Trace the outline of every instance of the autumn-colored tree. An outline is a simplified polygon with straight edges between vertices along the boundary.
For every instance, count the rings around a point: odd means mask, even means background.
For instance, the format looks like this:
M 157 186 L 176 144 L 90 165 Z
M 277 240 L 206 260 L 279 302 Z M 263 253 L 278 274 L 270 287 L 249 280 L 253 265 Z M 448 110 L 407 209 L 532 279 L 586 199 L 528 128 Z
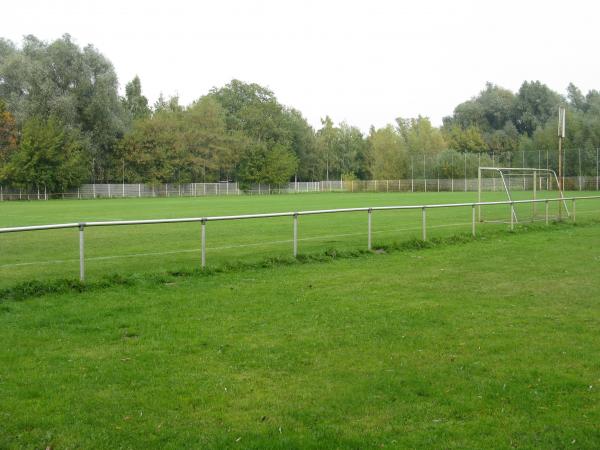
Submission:
M 8 161 L 12 155 L 17 149 L 17 134 L 16 121 L 13 115 L 7 110 L 4 102 L 0 98 L 0 173 L 2 168 Z

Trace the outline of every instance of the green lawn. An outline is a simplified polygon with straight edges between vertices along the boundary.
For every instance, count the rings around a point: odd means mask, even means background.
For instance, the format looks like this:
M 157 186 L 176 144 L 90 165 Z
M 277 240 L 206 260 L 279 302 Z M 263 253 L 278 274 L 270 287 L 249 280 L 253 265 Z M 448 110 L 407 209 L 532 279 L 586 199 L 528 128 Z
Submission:
M 0 303 L 0 448 L 319 448 L 596 448 L 600 447 L 600 225 L 574 226 L 565 224 L 541 230 L 499 234 L 467 243 L 420 250 L 366 255 L 351 259 L 187 277 L 141 277 L 134 285 Z M 105 203 L 131 209 L 130 215 L 137 216 L 137 202 Z M 78 213 L 99 202 L 66 203 Z M 168 211 L 152 211 L 153 215 L 176 215 L 181 209 L 172 203 Z M 350 204 L 357 197 L 340 196 L 340 203 Z M 281 202 L 296 202 L 296 197 L 284 197 Z
M 350 194 L 332 193 L 271 196 L 246 196 L 195 198 L 135 199 L 10 202 L 0 202 L 0 227 L 86 221 L 204 216 L 335 208 L 414 204 L 469 202 L 476 201 L 476 193 L 446 193 L 374 193 Z M 197 223 L 93 228 L 86 229 L 86 279 L 94 280 L 111 273 L 125 274 L 196 268 L 200 263 L 200 225 Z M 76 229 L 69 229 L 27 233 L 0 234 L 0 288 L 33 279 L 73 278 L 78 276 L 78 233 Z M 213 268 L 240 261 L 249 263 L 275 256 L 290 256 L 292 252 L 292 218 L 273 218 L 269 219 L 208 223 L 207 228 L 207 264 Z M 301 217 L 299 225 L 299 252 L 309 254 L 333 248 L 343 250 L 366 248 L 367 213 L 348 213 L 334 215 Z M 379 211 L 373 214 L 373 238 L 376 245 L 421 237 L 421 211 Z M 427 214 L 428 237 L 438 237 L 470 232 L 471 208 L 430 210 Z M 591 217 L 600 217 L 600 200 L 581 202 L 577 205 L 578 220 L 583 221 Z M 508 206 L 497 206 L 484 210 L 486 218 L 508 220 Z M 506 200 L 503 193 L 489 193 L 484 200 Z M 506 229 L 506 225 L 485 224 L 479 230 Z M 518 206 L 519 213 L 525 216 L 532 206 Z M 556 216 L 556 204 L 552 204 L 550 213 Z M 538 213 L 543 213 L 543 205 L 539 205 Z M 554 196 L 554 192 L 540 194 Z

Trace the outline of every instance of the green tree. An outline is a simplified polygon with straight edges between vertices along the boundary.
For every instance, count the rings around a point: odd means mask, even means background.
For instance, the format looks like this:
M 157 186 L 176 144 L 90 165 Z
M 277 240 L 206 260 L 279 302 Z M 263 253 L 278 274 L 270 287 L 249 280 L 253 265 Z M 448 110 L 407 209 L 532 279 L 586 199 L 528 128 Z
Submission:
M 515 124 L 519 133 L 532 136 L 534 131 L 539 127 L 545 125 L 550 118 L 556 117 L 559 105 L 563 102 L 562 97 L 550 89 L 539 81 L 526 82 L 522 84 L 517 94 L 515 106 Z
M 134 181 L 142 181 L 149 180 L 156 183 L 173 182 L 212 182 L 231 177 L 234 172 L 240 155 L 234 151 L 243 143 L 230 133 L 226 133 L 224 111 L 218 102 L 210 96 L 204 96 L 185 110 L 168 107 L 159 110 L 149 117 L 136 120 L 131 130 L 125 136 L 120 145 L 120 157 L 124 160 L 127 171 L 127 179 Z
M 17 134 L 16 121 L 13 115 L 7 110 L 4 102 L 0 98 L 0 172 L 2 168 L 8 161 L 17 149 Z
M 375 179 L 398 179 L 406 177 L 408 172 L 409 162 L 408 150 L 405 142 L 392 125 L 387 126 L 376 130 L 372 128 L 369 135 L 368 140 L 371 158 L 371 166 L 370 171 Z
M 255 141 L 247 144 L 247 148 L 242 157 L 238 174 L 238 178 L 243 187 L 253 183 L 275 184 L 276 185 L 288 182 L 297 169 L 297 160 L 295 155 L 288 149 L 277 144 L 270 147 L 263 143 Z
M 487 146 L 483 136 L 479 128 L 473 125 L 463 129 L 460 125 L 455 124 L 447 128 L 443 128 L 444 138 L 447 143 L 449 148 L 460 151 L 475 152 L 480 152 L 485 150 Z
M 576 110 L 583 111 L 587 111 L 587 104 L 586 99 L 581 90 L 572 83 L 570 83 L 567 88 L 567 97 L 570 107 Z
M 114 150 L 127 125 L 127 117 L 118 96 L 118 81 L 112 64 L 90 44 L 81 50 L 72 40 L 68 34 L 48 44 L 31 35 L 25 37 L 20 49 L 4 40 L 0 45 L 0 98 L 5 99 L 9 109 L 14 115 L 20 128 L 28 119 L 36 117 L 60 117 L 61 122 L 67 126 L 81 131 L 90 143 L 87 148 L 97 167 L 96 173 L 99 178 L 106 179 L 110 177 Z
M 276 182 L 271 168 L 279 165 L 283 169 L 293 166 L 295 171 L 283 170 L 282 177 L 289 179 L 296 173 L 298 157 L 307 151 L 299 147 L 304 143 L 311 143 L 306 138 L 307 128 L 303 126 L 301 117 L 296 113 L 292 114 L 281 105 L 270 90 L 257 84 L 248 84 L 235 79 L 224 87 L 211 89 L 209 95 L 221 105 L 225 113 L 226 130 L 238 137 L 240 143 L 238 159 L 240 163 L 237 174 L 239 180 L 245 183 L 254 182 Z M 273 158 L 281 157 L 282 161 L 276 164 Z
M 140 78 L 136 75 L 133 80 L 126 84 L 125 91 L 125 96 L 122 100 L 123 106 L 130 114 L 133 120 L 147 117 L 152 113 L 148 105 L 148 101 L 146 97 L 142 95 L 141 83 Z
M 185 154 L 182 155 L 183 169 L 188 175 L 189 180 L 214 181 L 233 178 L 240 155 L 236 150 L 242 143 L 241 139 L 235 134 L 228 133 L 226 129 L 225 112 L 219 103 L 212 96 L 204 96 L 187 109 L 183 116 L 183 134 Z
M 334 125 L 332 120 L 328 115 L 325 118 L 321 120 L 322 127 L 316 132 L 316 143 L 317 157 L 319 160 L 320 172 L 319 177 L 329 180 L 330 178 L 338 169 L 337 154 L 336 149 L 339 131 Z M 342 172 L 337 172 L 338 177 Z
M 351 126 L 344 122 L 342 122 L 339 127 L 337 135 L 337 141 L 334 149 L 336 154 L 337 168 L 340 174 L 350 177 L 354 176 L 360 173 L 367 173 L 367 151 L 368 145 L 362 133 L 357 127 Z
M 418 118 L 406 119 L 399 118 L 396 120 L 398 127 L 398 132 L 403 139 L 409 151 L 416 154 L 434 154 L 446 148 L 446 144 L 441 131 L 433 126 L 428 118 L 419 116 Z
M 316 150 L 316 137 L 315 132 L 298 110 L 291 108 L 286 108 L 284 112 L 287 122 L 286 127 L 289 131 L 291 142 L 291 151 L 295 154 L 298 161 L 298 166 L 297 175 L 300 180 L 314 180 L 319 172 L 319 162 Z
M 24 124 L 21 140 L 18 150 L 12 154 L 8 162 L 3 168 L 1 176 L 11 184 L 24 187 L 43 186 L 50 192 L 63 192 L 67 189 L 80 185 L 87 175 L 86 148 L 88 144 L 78 131 L 65 126 L 53 117 L 47 120 L 31 118 Z
M 515 101 L 515 95 L 510 91 L 488 82 L 484 90 L 480 92 L 478 96 L 458 105 L 455 109 L 452 117 L 445 118 L 444 122 L 447 126 L 455 124 L 465 129 L 471 126 L 477 127 L 484 132 L 489 132 L 495 130 L 503 129 L 507 122 L 511 121 L 514 115 Z

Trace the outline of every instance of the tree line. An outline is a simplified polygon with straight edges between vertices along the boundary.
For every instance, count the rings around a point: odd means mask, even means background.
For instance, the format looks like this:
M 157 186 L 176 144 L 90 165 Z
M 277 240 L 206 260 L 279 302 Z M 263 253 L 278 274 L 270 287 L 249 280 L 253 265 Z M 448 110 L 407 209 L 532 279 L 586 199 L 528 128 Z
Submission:
M 311 127 L 300 111 L 280 103 L 272 91 L 262 85 L 234 80 L 222 87 L 216 87 L 189 105 L 181 105 L 177 97 L 160 98 L 151 106 L 143 94 L 141 81 L 137 76 L 126 84 L 124 95 L 119 95 L 117 77 L 111 62 L 91 45 L 81 48 L 67 35 L 49 43 L 28 35 L 20 45 L 0 38 L 0 183 L 22 187 L 45 186 L 56 193 L 87 181 L 168 182 L 212 182 L 226 180 L 238 181 L 242 186 L 257 183 L 281 184 L 291 180 L 354 179 L 399 179 L 414 176 L 416 161 L 429 160 L 428 170 L 443 177 L 485 164 L 508 161 L 520 152 L 535 150 L 555 150 L 557 143 L 556 115 L 559 105 L 567 106 L 567 128 L 566 147 L 589 149 L 600 147 L 600 92 L 592 90 L 585 94 L 571 83 L 564 97 L 539 81 L 525 81 L 516 93 L 489 82 L 477 96 L 458 105 L 439 127 L 433 126 L 427 117 L 399 118 L 385 127 L 371 127 L 367 134 L 347 123 L 336 124 L 325 115 L 318 130 Z

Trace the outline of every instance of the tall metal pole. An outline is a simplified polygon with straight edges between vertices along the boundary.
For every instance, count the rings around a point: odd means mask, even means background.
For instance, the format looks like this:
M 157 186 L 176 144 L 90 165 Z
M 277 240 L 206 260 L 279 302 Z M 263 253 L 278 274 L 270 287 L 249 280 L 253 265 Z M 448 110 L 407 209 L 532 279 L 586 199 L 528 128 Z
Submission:
M 559 107 L 558 130 L 558 177 L 559 191 L 563 192 L 564 190 L 563 160 L 562 142 L 565 132 L 565 111 L 564 107 Z M 561 216 L 561 209 L 562 207 L 561 202 L 559 202 L 559 219 Z
M 478 203 L 481 203 L 482 189 L 481 166 L 478 169 Z M 481 221 L 481 205 L 478 205 L 478 220 Z
M 125 175 L 125 162 L 123 157 L 122 162 L 122 195 L 123 199 L 125 196 L 125 181 L 124 183 Z
M 532 214 L 532 222 L 535 220 L 537 204 L 535 201 L 537 198 L 537 173 L 534 169 L 533 174 L 533 198 L 534 202 L 532 204 L 533 211 Z

